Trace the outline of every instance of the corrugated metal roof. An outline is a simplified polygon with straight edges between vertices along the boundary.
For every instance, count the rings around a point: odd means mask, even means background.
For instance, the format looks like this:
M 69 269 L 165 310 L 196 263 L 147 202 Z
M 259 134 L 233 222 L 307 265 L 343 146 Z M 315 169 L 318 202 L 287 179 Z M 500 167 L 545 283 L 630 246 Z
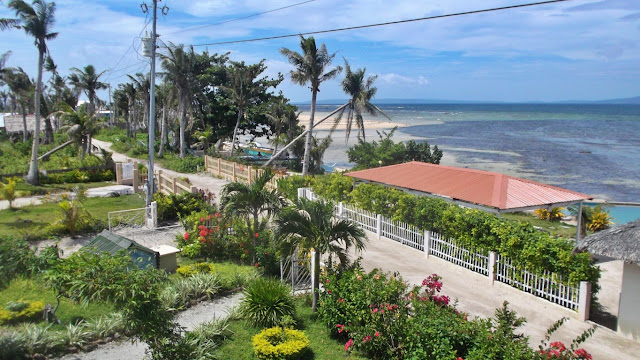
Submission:
M 104 230 L 83 247 L 89 248 L 98 253 L 106 252 L 115 255 L 118 251 L 131 248 L 131 247 L 136 248 L 148 253 L 152 254 L 156 253 L 152 250 L 124 237 L 112 233 L 107 230 Z
M 351 172 L 345 175 L 358 179 L 421 192 L 503 210 L 515 209 L 542 206 L 548 206 L 559 203 L 576 202 L 582 200 L 592 199 L 591 196 L 549 185 L 498 173 L 479 170 L 438 165 L 413 161 L 402 164 Z

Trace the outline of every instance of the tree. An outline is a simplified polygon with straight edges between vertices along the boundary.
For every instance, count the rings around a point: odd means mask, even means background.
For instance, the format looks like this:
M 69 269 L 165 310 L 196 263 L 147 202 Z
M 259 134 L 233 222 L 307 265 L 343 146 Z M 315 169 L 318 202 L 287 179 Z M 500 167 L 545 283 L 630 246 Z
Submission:
M 168 133 L 167 112 L 169 106 L 175 98 L 175 87 L 168 83 L 162 83 L 158 88 L 156 94 L 157 99 L 156 103 L 162 110 L 162 114 L 160 130 L 160 144 L 157 156 L 161 159 L 163 157 L 165 148 L 168 143 Z
M 54 23 L 55 3 L 47 3 L 46 0 L 36 0 L 32 1 L 33 7 L 29 5 L 23 0 L 11 0 L 8 4 L 9 8 L 14 9 L 20 22 L 19 27 L 23 29 L 28 35 L 33 36 L 35 40 L 35 44 L 38 49 L 38 72 L 36 84 L 35 99 L 35 125 L 31 157 L 28 174 L 27 173 L 26 180 L 29 184 L 38 185 L 39 181 L 38 176 L 38 152 L 40 125 L 40 104 L 42 93 L 42 75 L 45 55 L 48 51 L 46 41 L 55 39 L 59 33 L 49 32 Z
M 245 218 L 247 228 L 251 230 L 250 234 L 257 234 L 260 227 L 259 216 L 264 215 L 271 217 L 284 206 L 285 201 L 275 189 L 270 191 L 266 189 L 266 185 L 273 177 L 273 173 L 268 170 L 261 174 L 249 185 L 243 183 L 235 182 L 225 185 L 222 190 L 221 195 L 221 210 L 227 217 L 234 216 Z M 256 260 L 255 249 L 258 245 L 256 235 L 253 238 L 253 264 Z
M 301 113 L 297 111 L 297 107 L 289 104 L 287 98 L 281 97 L 273 103 L 270 113 L 265 114 L 271 122 L 271 126 L 274 138 L 270 142 L 274 144 L 274 149 L 273 154 L 277 153 L 278 145 L 282 144 L 286 144 L 294 138 L 300 133 L 300 128 L 298 124 L 298 118 Z
M 8 70 L 5 66 L 7 60 L 11 53 L 11 51 L 8 51 L 1 55 L 0 56 L 0 86 L 1 86 L 5 85 L 5 81 L 4 77 Z
M 127 75 L 131 80 L 136 90 L 136 92 L 143 100 L 143 123 L 149 126 L 150 95 L 150 76 L 140 73 L 136 73 L 134 77 Z
M 347 250 L 353 246 L 356 250 L 363 250 L 365 246 L 366 234 L 357 224 L 345 219 L 338 219 L 333 217 L 334 204 L 330 202 L 325 202 L 321 200 L 313 201 L 302 198 L 296 200 L 294 206 L 285 208 L 275 219 L 276 237 L 281 243 L 283 251 L 288 254 L 294 253 L 298 247 L 308 251 L 315 249 L 315 274 L 312 307 L 314 313 L 317 308 L 319 283 L 320 263 L 321 255 L 327 254 L 336 255 L 340 260 L 341 265 L 347 265 L 348 261 Z
M 228 69 L 228 84 L 220 86 L 228 95 L 230 100 L 234 103 L 237 108 L 237 118 L 232 139 L 232 148 L 231 152 L 232 156 L 235 148 L 238 130 L 242 119 L 244 118 L 246 108 L 258 102 L 262 94 L 265 94 L 267 89 L 271 86 L 275 86 L 281 81 L 277 80 L 269 81 L 266 77 L 262 79 L 257 78 L 267 68 L 264 64 L 264 59 L 257 64 L 251 65 L 247 65 L 243 62 L 231 62 L 231 66 Z
M 290 63 L 296 68 L 289 73 L 293 82 L 303 86 L 309 83 L 312 94 L 311 108 L 308 129 L 309 130 L 306 137 L 305 149 L 303 161 L 303 176 L 307 176 L 310 157 L 312 134 L 313 129 L 317 95 L 321 83 L 334 78 L 339 74 L 342 68 L 338 66 L 330 70 L 326 71 L 330 66 L 336 54 L 329 54 L 324 43 L 317 49 L 314 37 L 305 38 L 301 36 L 301 40 L 300 45 L 303 53 L 294 52 L 286 48 L 280 49 L 280 53 L 285 56 Z
M 96 134 L 100 126 L 98 119 L 96 114 L 90 115 L 86 112 L 80 109 L 76 110 L 64 103 L 60 105 L 61 110 L 57 112 L 60 115 L 64 125 L 60 129 L 65 131 L 79 148 L 81 148 L 81 159 L 84 159 L 85 154 L 90 152 L 90 147 L 89 139 Z
M 23 120 L 23 142 L 26 143 L 28 139 L 28 131 L 26 118 L 30 108 L 32 106 L 33 102 L 34 87 L 32 82 L 28 75 L 20 68 L 16 69 L 7 69 L 4 78 L 12 94 L 11 95 L 15 103 L 19 104 L 21 109 Z
M 20 23 L 18 19 L 4 18 L 0 18 L 0 31 L 3 31 L 9 29 L 18 27 Z M 2 1 L 0 1 L 1 5 Z
M 374 116 L 378 113 L 384 115 L 387 119 L 391 120 L 380 108 L 370 102 L 375 95 L 378 89 L 372 85 L 377 77 L 376 75 L 367 77 L 365 82 L 365 75 L 366 69 L 357 69 L 354 73 L 345 58 L 345 77 L 341 83 L 343 91 L 350 97 L 347 107 L 340 112 L 335 122 L 332 131 L 338 125 L 346 109 L 347 112 L 345 141 L 347 142 L 353 125 L 355 120 L 355 126 L 359 129 L 358 138 L 362 137 L 366 142 L 366 137 L 362 113 L 364 112 L 368 114 Z
M 93 115 L 95 111 L 95 104 L 98 99 L 97 94 L 97 90 L 105 89 L 109 86 L 98 79 L 106 72 L 106 70 L 100 73 L 96 73 L 95 67 L 92 65 L 86 65 L 83 70 L 76 68 L 71 68 L 72 74 L 69 75 L 68 79 L 71 85 L 75 87 L 78 92 L 84 92 L 88 98 L 89 102 L 88 115 Z
M 177 92 L 180 134 L 180 158 L 185 157 L 186 143 L 185 133 L 187 117 L 187 112 L 192 103 L 191 98 L 193 94 L 198 75 L 197 70 L 196 57 L 192 45 L 186 51 L 184 45 L 174 45 L 171 42 L 166 54 L 159 54 L 164 72 L 165 81 L 170 82 L 177 88 Z

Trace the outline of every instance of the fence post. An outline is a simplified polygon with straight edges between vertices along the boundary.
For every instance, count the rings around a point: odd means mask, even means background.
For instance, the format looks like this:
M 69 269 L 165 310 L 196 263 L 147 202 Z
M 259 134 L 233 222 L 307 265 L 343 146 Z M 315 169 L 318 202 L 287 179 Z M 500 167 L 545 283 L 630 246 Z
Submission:
M 282 281 L 284 280 L 284 276 L 283 261 L 284 260 L 280 259 L 280 280 Z
M 343 211 L 343 204 L 344 203 L 340 202 L 338 204 L 338 217 L 342 217 Z
M 174 175 L 174 177 L 172 177 L 172 193 L 177 195 L 178 193 L 177 183 L 177 179 Z
M 251 184 L 252 180 L 252 170 L 253 170 L 251 166 L 248 166 L 248 183 Z
M 157 228 L 157 203 L 158 202 L 154 201 L 150 204 L 149 214 L 149 218 L 147 218 L 147 227 L 153 229 Z
M 312 295 L 316 288 L 315 280 L 316 276 L 315 275 L 316 267 L 315 250 L 313 249 L 312 248 L 310 253 L 311 255 L 311 283 Z
M 581 281 L 579 287 L 578 312 L 578 320 L 585 321 L 589 319 L 590 308 L 591 302 L 591 283 L 586 281 Z
M 208 157 L 205 153 L 204 158 L 204 171 L 207 172 L 208 170 Z
M 297 195 L 298 199 L 300 199 L 304 197 L 304 188 L 298 188 L 297 191 Z
M 133 171 L 133 175 L 132 184 L 134 189 L 134 193 L 138 193 L 139 179 L 138 171 L 137 167 L 134 167 Z
M 122 163 L 118 162 L 120 163 L 116 163 L 116 183 L 120 185 L 122 184 Z
M 232 172 L 232 176 L 233 182 L 236 182 L 236 165 L 237 165 L 234 161 L 232 164 L 233 171 Z
M 218 176 L 221 176 L 221 158 L 216 159 L 218 160 L 217 162 L 218 170 L 217 168 L 218 172 Z
M 491 285 L 494 285 L 494 283 L 496 279 L 496 274 L 495 272 L 497 260 L 497 253 L 493 251 L 489 253 L 488 266 L 488 274 Z
M 162 170 L 160 169 L 157 170 L 158 178 L 158 191 L 161 192 L 162 192 L 163 188 L 163 185 Z
M 376 229 L 377 239 L 379 240 L 381 236 L 382 224 L 382 216 L 381 214 L 377 214 L 377 218 Z
M 424 232 L 423 241 L 424 241 L 423 246 L 423 250 L 426 258 L 429 258 L 430 253 L 431 241 L 431 233 L 429 230 L 425 230 Z

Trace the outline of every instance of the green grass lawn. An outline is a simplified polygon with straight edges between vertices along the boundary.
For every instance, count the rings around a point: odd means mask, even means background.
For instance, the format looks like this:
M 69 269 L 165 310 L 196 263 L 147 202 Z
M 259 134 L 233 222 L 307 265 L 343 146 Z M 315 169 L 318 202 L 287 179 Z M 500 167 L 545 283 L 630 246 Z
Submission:
M 329 329 L 323 324 L 317 320 L 315 314 L 312 313 L 310 304 L 303 298 L 298 300 L 297 308 L 298 326 L 297 328 L 304 331 L 310 341 L 310 345 L 311 353 L 303 359 L 326 360 L 331 360 L 347 358 L 352 359 L 368 359 L 357 352 L 349 354 L 344 350 L 344 343 L 331 337 Z M 225 359 L 244 360 L 255 359 L 251 338 L 261 331 L 244 320 L 231 320 L 229 329 L 234 333 L 230 339 L 225 342 L 221 346 L 215 353 L 218 358 Z
M 101 182 L 79 183 L 50 184 L 37 186 L 31 185 L 24 182 L 18 182 L 16 185 L 16 191 L 18 191 L 20 197 L 38 195 L 43 195 L 57 193 L 74 190 L 77 186 L 87 189 L 93 188 L 100 187 L 110 186 L 115 184 L 115 182 Z
M 576 232 L 576 225 L 569 225 L 563 222 L 559 221 L 555 221 L 553 222 L 545 220 L 541 220 L 530 214 L 524 213 L 515 213 L 513 214 L 502 214 L 501 217 L 511 220 L 519 221 L 523 221 L 537 227 L 541 228 L 546 231 L 547 231 L 553 235 L 558 235 L 567 238 L 575 238 Z
M 44 203 L 46 204 L 28 206 L 14 209 L 15 210 L 0 210 L 0 234 L 17 236 L 29 239 L 41 239 L 50 235 L 47 229 L 49 225 L 55 223 L 58 219 L 62 217 L 62 213 L 57 203 Z M 144 198 L 138 194 L 124 196 L 109 198 L 87 198 L 84 203 L 85 208 L 90 215 L 106 223 L 108 212 L 113 211 L 145 207 Z
M 35 301 L 42 301 L 46 304 L 48 303 L 55 307 L 56 303 L 56 295 L 53 290 L 47 287 L 41 279 L 36 277 L 27 279 L 17 278 L 10 282 L 8 286 L 0 291 L 0 306 L 4 307 L 7 302 L 12 301 L 24 300 Z M 108 304 L 102 303 L 91 303 L 86 306 L 74 303 L 70 299 L 62 298 L 60 306 L 56 312 L 56 315 L 62 323 L 59 325 L 54 325 L 53 329 L 63 329 L 66 325 L 76 322 L 81 319 L 88 319 L 97 317 L 114 312 L 113 307 Z

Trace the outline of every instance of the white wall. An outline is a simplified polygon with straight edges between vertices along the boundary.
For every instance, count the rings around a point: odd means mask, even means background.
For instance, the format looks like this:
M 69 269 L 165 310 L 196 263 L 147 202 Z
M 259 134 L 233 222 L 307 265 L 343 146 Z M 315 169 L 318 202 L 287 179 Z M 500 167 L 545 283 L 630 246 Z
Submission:
M 631 264 L 625 263 L 623 273 L 622 292 L 620 298 L 620 303 L 618 321 L 618 333 L 629 339 L 640 341 L 640 265 L 636 264 Z

